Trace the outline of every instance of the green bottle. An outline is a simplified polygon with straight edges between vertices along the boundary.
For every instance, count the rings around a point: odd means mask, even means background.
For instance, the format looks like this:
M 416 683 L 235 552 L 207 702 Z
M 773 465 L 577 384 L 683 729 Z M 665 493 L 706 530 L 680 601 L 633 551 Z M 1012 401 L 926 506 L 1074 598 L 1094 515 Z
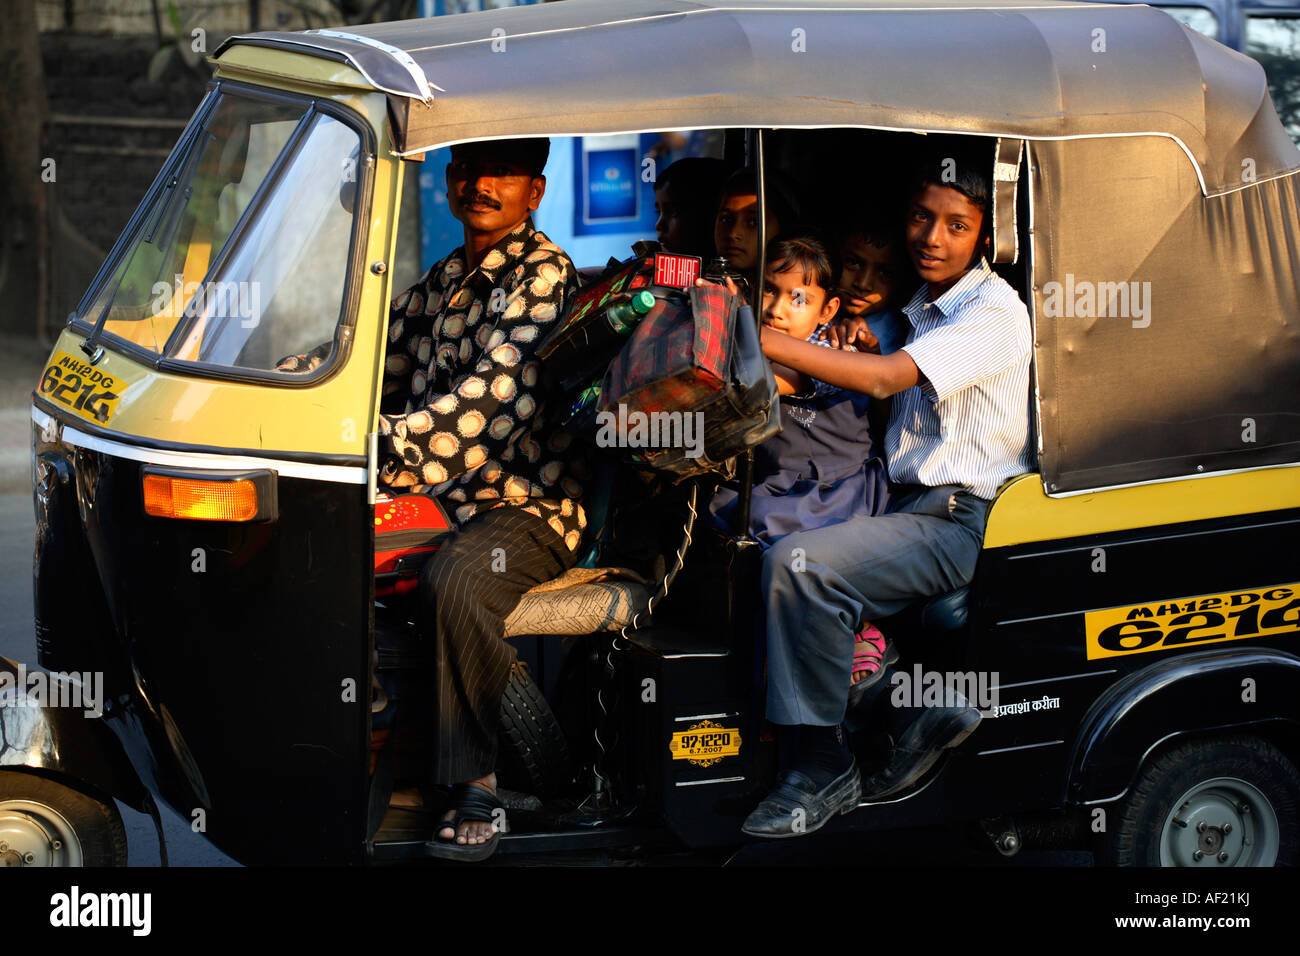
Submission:
M 654 295 L 646 289 L 632 295 L 620 296 L 608 305 L 605 312 L 606 319 L 613 331 L 620 335 L 627 335 L 653 307 L 655 303 Z

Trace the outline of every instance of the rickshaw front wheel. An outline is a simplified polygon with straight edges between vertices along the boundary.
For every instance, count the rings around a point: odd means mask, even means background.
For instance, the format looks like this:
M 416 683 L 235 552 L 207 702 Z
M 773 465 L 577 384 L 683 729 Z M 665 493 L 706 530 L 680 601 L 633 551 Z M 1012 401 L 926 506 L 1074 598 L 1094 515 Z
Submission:
M 1295 865 L 1300 858 L 1300 777 L 1289 758 L 1270 742 L 1249 735 L 1190 741 L 1169 750 L 1147 763 L 1120 811 L 1103 853 L 1104 861 L 1123 866 L 1158 866 L 1212 869 L 1228 867 Z
M 91 796 L 47 778 L 24 772 L 0 772 L 0 866 L 78 867 L 83 866 L 125 866 L 127 862 L 127 841 L 123 822 L 115 804 L 102 802 Z

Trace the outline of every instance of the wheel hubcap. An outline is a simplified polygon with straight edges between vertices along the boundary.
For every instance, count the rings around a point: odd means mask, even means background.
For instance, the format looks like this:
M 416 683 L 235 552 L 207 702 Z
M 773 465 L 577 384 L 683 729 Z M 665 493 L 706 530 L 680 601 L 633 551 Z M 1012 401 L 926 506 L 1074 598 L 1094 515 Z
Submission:
M 73 827 L 58 811 L 41 803 L 25 800 L 0 800 L 0 866 L 9 867 L 35 866 L 58 867 L 82 866 L 82 849 Z
M 1160 865 L 1211 868 L 1233 866 L 1271 866 L 1275 864 L 1279 847 L 1280 832 L 1276 814 L 1264 794 L 1252 784 L 1238 778 L 1218 777 L 1198 784 L 1187 791 L 1176 801 L 1164 824 L 1160 849 Z

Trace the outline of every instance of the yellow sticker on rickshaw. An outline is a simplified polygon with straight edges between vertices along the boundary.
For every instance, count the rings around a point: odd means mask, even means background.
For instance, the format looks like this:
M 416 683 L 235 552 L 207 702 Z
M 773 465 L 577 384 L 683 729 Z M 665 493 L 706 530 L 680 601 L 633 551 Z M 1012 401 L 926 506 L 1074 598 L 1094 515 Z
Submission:
M 740 753 L 741 737 L 738 728 L 727 728 L 710 720 L 704 720 L 683 731 L 674 733 L 670 742 L 670 750 L 673 760 L 685 759 L 698 766 L 708 767 L 727 757 L 736 756 Z
M 1085 616 L 1087 658 L 1091 660 L 1146 652 L 1185 649 L 1189 647 L 1238 640 L 1271 638 L 1300 632 L 1300 583 L 1258 589 L 1199 596 L 1089 612 Z
M 129 383 L 103 372 L 65 352 L 56 352 L 42 374 L 37 390 L 38 394 L 88 420 L 102 425 L 109 421 Z

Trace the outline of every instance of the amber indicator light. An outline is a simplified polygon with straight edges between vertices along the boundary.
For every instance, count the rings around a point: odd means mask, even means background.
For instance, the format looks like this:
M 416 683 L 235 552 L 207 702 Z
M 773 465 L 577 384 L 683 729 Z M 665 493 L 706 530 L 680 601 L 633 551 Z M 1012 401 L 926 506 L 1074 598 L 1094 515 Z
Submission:
M 254 482 L 248 479 L 216 481 L 148 474 L 143 478 L 144 506 L 146 513 L 153 516 L 185 519 L 227 521 L 246 521 L 254 519 L 258 513 L 257 491 Z

